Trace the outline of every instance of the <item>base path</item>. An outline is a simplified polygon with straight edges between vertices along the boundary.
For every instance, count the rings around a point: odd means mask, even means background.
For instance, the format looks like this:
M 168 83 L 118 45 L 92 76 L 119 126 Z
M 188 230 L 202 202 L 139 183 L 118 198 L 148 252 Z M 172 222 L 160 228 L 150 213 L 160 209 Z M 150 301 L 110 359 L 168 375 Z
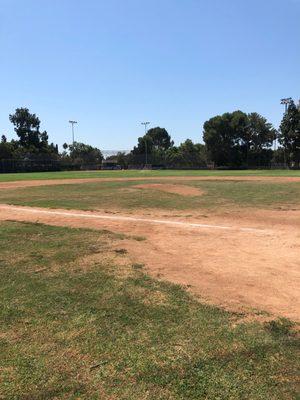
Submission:
M 230 219 L 196 217 L 192 219 L 151 216 L 100 213 L 75 210 L 60 210 L 0 205 L 0 220 L 9 220 L 38 222 L 51 225 L 103 229 L 146 237 L 144 241 L 123 240 L 119 245 L 128 250 L 133 261 L 145 264 L 147 270 L 151 275 L 177 283 L 190 286 L 192 291 L 203 299 L 231 310 L 242 311 L 267 311 L 274 315 L 287 317 L 300 322 L 300 294 L 299 290 L 300 276 L 299 272 L 300 236 L 300 225 L 294 224 L 275 222 L 271 214 L 262 220 L 259 216 L 255 219 L 252 212 L 250 220 L 245 217 Z
M 300 182 L 300 177 L 294 177 L 250 176 L 162 176 L 152 177 L 141 175 L 136 177 L 106 178 L 97 177 L 93 178 L 72 178 L 62 179 L 28 180 L 5 182 L 0 182 L 0 189 L 9 189 L 29 187 L 44 186 L 79 184 L 86 183 L 109 182 L 138 181 L 174 181 L 178 182 L 197 181 L 251 181 L 280 182 L 284 183 L 291 182 Z

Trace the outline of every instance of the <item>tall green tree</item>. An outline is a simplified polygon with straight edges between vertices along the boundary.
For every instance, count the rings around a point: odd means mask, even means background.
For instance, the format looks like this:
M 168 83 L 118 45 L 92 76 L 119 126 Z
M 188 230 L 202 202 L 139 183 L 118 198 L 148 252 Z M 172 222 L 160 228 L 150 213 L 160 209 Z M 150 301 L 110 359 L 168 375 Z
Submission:
M 149 137 L 152 139 L 152 146 L 157 150 L 164 150 L 164 151 L 171 147 L 174 143 L 171 139 L 171 137 L 165 128 L 156 127 L 148 130 L 147 135 Z
M 241 111 L 236 111 L 232 113 L 226 113 L 220 116 L 213 117 L 204 124 L 204 138 L 210 158 L 216 165 L 233 167 L 246 166 L 250 164 L 255 166 L 262 165 L 268 165 L 272 157 L 272 151 L 270 148 L 276 136 L 276 131 L 270 123 L 263 117 L 257 113 L 246 114 Z
M 156 127 L 151 129 L 143 136 L 138 138 L 138 143 L 127 157 L 129 165 L 130 164 L 140 165 L 146 163 L 146 152 L 147 154 L 147 162 L 151 164 L 161 164 L 165 162 L 165 156 L 166 150 L 173 146 L 173 142 L 169 134 L 165 128 Z
M 138 138 L 138 142 L 136 147 L 135 145 L 131 153 L 134 155 L 144 155 L 147 149 L 148 154 L 151 154 L 154 146 L 153 143 L 153 139 L 147 134 L 143 136 Z
M 244 144 L 244 159 L 247 166 L 251 165 L 254 166 L 265 166 L 270 165 L 273 154 L 271 147 L 273 143 L 277 136 L 277 132 L 275 128 L 264 117 L 254 111 L 253 113 L 248 114 L 248 123 L 246 131 L 245 129 L 245 134 L 242 140 Z
M 243 162 L 243 151 L 242 147 L 244 144 L 245 139 L 247 135 L 248 123 L 248 118 L 246 114 L 239 110 L 231 113 L 226 113 L 222 115 L 214 117 L 204 123 L 204 129 L 203 138 L 207 148 L 207 150 L 211 160 L 217 165 L 222 166 L 240 166 Z
M 275 128 L 264 117 L 254 111 L 253 113 L 248 114 L 248 126 L 246 132 L 246 138 L 250 149 L 255 152 L 261 151 L 262 149 L 271 147 L 276 137 L 277 132 Z
M 21 147 L 28 148 L 32 148 L 39 149 L 44 148 L 48 146 L 48 136 L 46 131 L 40 133 L 40 120 L 36 115 L 29 112 L 28 108 L 17 108 L 14 114 L 9 115 L 9 120 L 14 126 L 14 130 L 19 138 L 19 143 Z
M 289 106 L 282 120 L 280 127 L 280 131 L 279 140 L 280 144 L 284 147 L 287 160 L 291 164 L 293 164 L 298 167 L 300 166 L 300 110 L 296 106 L 293 101 Z
M 138 138 L 138 144 L 133 149 L 132 153 L 138 155 L 145 154 L 147 148 L 148 155 L 156 151 L 165 151 L 172 146 L 173 146 L 174 142 L 172 141 L 170 136 L 165 128 L 156 127 L 148 130 L 146 135 Z

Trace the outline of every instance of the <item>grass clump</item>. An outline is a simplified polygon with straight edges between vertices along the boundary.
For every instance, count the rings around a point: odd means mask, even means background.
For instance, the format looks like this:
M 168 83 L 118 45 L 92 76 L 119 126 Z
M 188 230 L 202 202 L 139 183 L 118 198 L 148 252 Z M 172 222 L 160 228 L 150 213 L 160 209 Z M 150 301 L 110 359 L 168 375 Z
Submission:
M 273 334 L 280 337 L 281 336 L 295 335 L 295 331 L 292 329 L 295 328 L 295 324 L 291 321 L 287 319 L 283 318 L 278 319 L 270 321 L 271 322 L 266 323 L 266 326 L 269 331 Z

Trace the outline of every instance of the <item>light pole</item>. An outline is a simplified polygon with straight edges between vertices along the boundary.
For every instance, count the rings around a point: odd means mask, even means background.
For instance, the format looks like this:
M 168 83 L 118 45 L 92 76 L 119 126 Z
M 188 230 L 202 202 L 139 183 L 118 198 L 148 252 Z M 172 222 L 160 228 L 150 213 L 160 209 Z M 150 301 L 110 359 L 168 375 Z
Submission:
M 69 120 L 69 122 L 72 126 L 72 142 L 74 148 L 74 124 L 77 124 L 77 121 L 71 120 Z
M 287 112 L 288 108 L 288 106 L 292 103 L 292 99 L 290 96 L 289 98 L 285 98 L 281 99 L 281 104 L 285 106 L 285 108 L 284 115 Z
M 147 139 L 145 138 L 145 165 L 149 164 L 148 163 L 147 145 Z M 147 126 L 151 123 L 149 122 L 141 122 L 142 125 L 144 125 L 145 131 L 145 135 L 146 137 L 147 131 Z
M 285 98 L 281 99 L 281 100 L 280 104 L 284 105 L 284 116 L 287 113 L 289 105 L 292 103 L 292 99 L 290 96 L 289 98 Z M 286 156 L 285 147 L 283 146 L 284 161 L 285 167 L 286 169 Z M 275 138 L 275 142 L 276 144 L 276 140 Z M 275 145 L 275 149 L 276 151 L 276 147 Z

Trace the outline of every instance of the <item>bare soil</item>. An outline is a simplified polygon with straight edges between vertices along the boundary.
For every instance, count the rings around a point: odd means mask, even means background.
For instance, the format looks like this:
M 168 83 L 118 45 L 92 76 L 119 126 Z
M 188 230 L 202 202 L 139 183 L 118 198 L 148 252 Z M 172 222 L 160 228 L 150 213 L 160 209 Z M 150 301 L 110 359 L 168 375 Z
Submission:
M 203 194 L 204 192 L 201 190 L 197 188 L 190 186 L 183 185 L 167 184 L 159 184 L 151 183 L 149 184 L 142 184 L 133 186 L 132 188 L 141 189 L 152 189 L 161 191 L 169 193 L 178 194 L 184 196 L 198 196 Z
M 90 183 L 97 182 L 125 181 L 154 180 L 159 181 L 163 180 L 180 181 L 210 181 L 214 180 L 219 181 L 256 181 L 279 182 L 300 182 L 300 177 L 274 177 L 252 176 L 184 176 L 146 177 L 142 175 L 140 177 L 108 178 L 89 178 L 67 179 L 32 180 L 7 182 L 0 182 L 0 189 L 21 188 L 25 187 L 44 186 Z
M 77 211 L 45 209 L 0 205 L 0 220 L 11 220 L 37 222 L 53 225 L 105 229 L 126 234 L 145 237 L 145 241 L 122 240 L 122 248 L 127 249 L 132 261 L 144 264 L 147 271 L 153 276 L 187 286 L 194 293 L 206 301 L 236 311 L 249 312 L 255 310 L 268 312 L 273 315 L 287 317 L 300 322 L 300 293 L 299 289 L 300 277 L 300 211 L 288 210 L 284 211 L 243 209 L 225 212 L 221 215 L 199 215 L 195 213 L 188 216 L 175 216 L 171 212 L 162 214 L 158 211 L 145 212 L 144 216 L 148 221 L 141 220 L 142 212 L 138 214 L 135 221 L 133 214 Z M 162 218 L 170 222 L 187 222 L 182 225 L 159 223 Z M 202 224 L 207 226 L 189 226 L 190 223 Z M 242 230 L 245 228 L 258 229 L 253 231 Z M 109 219 L 102 219 L 104 215 Z

